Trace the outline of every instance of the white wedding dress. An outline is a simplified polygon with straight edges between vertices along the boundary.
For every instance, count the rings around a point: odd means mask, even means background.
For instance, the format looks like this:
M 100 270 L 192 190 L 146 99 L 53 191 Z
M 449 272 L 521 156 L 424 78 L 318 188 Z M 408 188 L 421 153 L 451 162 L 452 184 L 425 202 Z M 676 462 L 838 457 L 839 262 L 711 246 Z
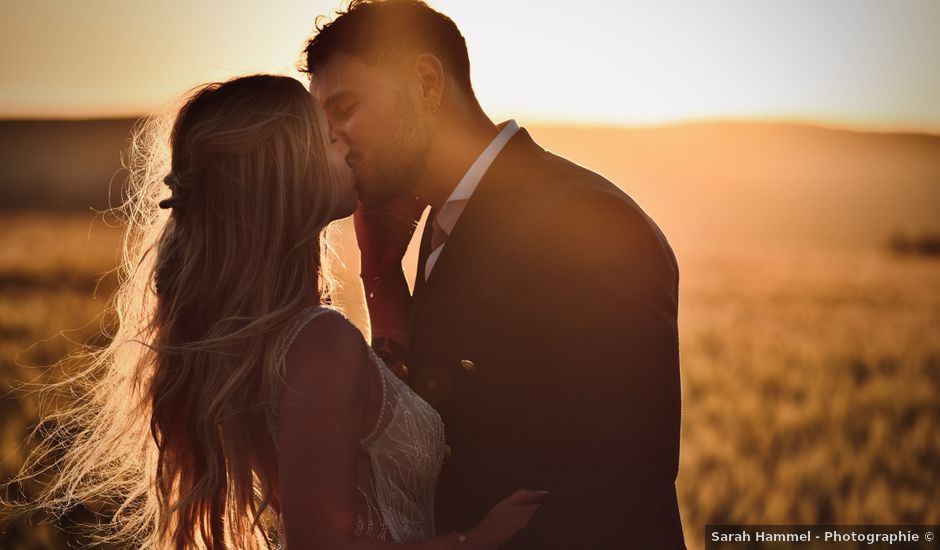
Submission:
M 371 475 L 361 475 L 356 484 L 367 513 L 357 515 L 355 537 L 404 543 L 427 539 L 435 536 L 434 517 L 434 498 L 437 481 L 447 450 L 443 423 L 437 411 L 413 391 L 387 367 L 368 345 L 373 364 L 378 370 L 382 385 L 382 402 L 377 422 L 371 432 L 359 441 L 361 448 L 368 454 L 371 465 Z M 331 310 L 340 315 L 336 309 L 318 306 L 306 311 L 288 333 L 280 349 L 279 362 L 283 362 L 288 348 L 306 323 L 319 315 Z M 272 432 L 276 438 L 277 424 L 270 415 Z

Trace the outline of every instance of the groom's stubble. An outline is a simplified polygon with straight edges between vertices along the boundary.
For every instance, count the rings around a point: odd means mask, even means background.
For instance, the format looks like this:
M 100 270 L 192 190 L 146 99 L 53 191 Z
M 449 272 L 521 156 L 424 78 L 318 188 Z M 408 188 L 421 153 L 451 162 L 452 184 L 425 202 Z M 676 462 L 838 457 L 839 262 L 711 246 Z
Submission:
M 360 201 L 367 206 L 378 206 L 400 196 L 414 196 L 416 185 L 424 176 L 430 154 L 432 139 L 432 132 L 427 121 L 420 117 L 408 93 L 407 87 L 403 84 L 398 91 L 389 132 L 378 141 L 373 152 L 358 170 L 354 170 Z

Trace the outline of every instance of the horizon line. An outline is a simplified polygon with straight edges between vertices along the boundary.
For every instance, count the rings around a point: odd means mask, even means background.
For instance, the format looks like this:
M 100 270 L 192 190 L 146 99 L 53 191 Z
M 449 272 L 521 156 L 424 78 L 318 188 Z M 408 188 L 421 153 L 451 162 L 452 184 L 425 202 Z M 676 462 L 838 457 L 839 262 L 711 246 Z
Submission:
M 867 125 L 798 117 L 717 116 L 715 117 L 687 117 L 648 123 L 602 122 L 594 120 L 548 119 L 530 118 L 525 123 L 535 127 L 615 129 L 651 129 L 690 126 L 728 124 L 786 126 L 792 126 L 859 133 L 917 135 L 940 138 L 940 128 L 928 128 L 903 125 Z M 0 122 L 85 122 L 131 120 L 139 120 L 152 114 L 54 115 L 28 115 L 0 116 Z M 523 115 L 509 118 L 526 119 Z M 503 120 L 503 117 L 492 117 L 497 120 Z

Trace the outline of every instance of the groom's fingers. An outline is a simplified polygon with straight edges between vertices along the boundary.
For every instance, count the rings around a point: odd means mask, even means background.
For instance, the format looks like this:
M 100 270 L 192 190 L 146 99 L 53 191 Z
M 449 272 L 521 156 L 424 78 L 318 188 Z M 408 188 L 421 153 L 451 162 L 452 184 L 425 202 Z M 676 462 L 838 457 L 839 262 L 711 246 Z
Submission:
M 525 489 L 519 489 L 504 500 L 507 504 L 526 505 L 542 504 L 549 493 L 546 491 L 536 491 Z
M 524 501 L 519 504 L 528 505 L 540 505 L 544 503 L 547 497 L 548 493 L 547 491 L 529 491 L 526 496 Z

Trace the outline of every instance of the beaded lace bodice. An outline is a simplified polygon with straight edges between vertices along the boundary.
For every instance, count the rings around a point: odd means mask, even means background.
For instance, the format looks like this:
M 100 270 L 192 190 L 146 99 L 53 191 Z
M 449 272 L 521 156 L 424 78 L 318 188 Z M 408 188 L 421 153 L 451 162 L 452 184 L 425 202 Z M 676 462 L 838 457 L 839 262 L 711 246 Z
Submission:
M 380 412 L 375 425 L 368 435 L 359 440 L 360 446 L 369 457 L 371 473 L 358 476 L 357 487 L 365 512 L 358 514 L 355 536 L 401 543 L 427 539 L 434 536 L 434 497 L 436 484 L 446 453 L 444 426 L 438 413 L 394 374 L 374 352 L 371 347 L 367 346 L 372 363 L 377 369 L 381 382 L 382 392 Z M 306 311 L 287 334 L 278 356 L 281 368 L 288 348 L 306 323 L 332 308 L 319 306 Z M 269 414 L 270 427 L 276 439 L 277 426 L 274 414 Z

